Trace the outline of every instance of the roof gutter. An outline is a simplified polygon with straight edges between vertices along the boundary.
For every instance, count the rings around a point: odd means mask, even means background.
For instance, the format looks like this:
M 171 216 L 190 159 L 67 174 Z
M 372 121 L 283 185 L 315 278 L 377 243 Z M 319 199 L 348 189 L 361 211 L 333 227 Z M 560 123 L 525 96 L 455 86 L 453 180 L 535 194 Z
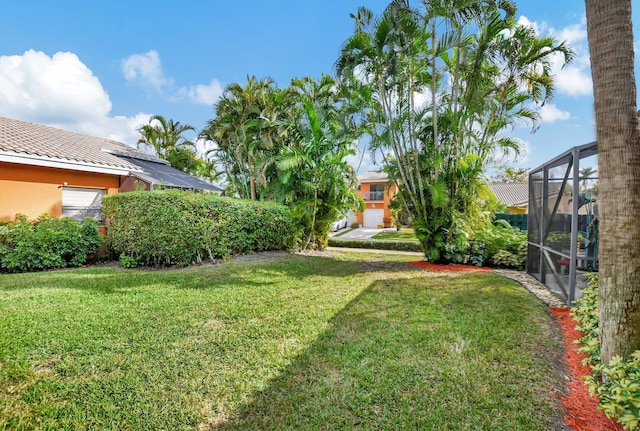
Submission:
M 80 171 L 116 175 L 122 175 L 126 176 L 136 172 L 142 172 L 141 168 L 133 167 L 129 168 L 116 166 L 112 166 L 66 159 L 61 159 L 22 153 L 17 153 L 4 151 L 0 151 L 0 162 L 3 162 L 36 166 Z

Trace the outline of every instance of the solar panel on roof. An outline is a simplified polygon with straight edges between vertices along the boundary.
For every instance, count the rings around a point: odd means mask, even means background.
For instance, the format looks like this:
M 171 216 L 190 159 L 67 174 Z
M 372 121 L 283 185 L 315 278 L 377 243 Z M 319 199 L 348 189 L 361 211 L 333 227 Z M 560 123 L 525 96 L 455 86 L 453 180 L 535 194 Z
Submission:
M 143 173 L 138 175 L 143 179 L 155 185 L 188 189 L 206 190 L 210 191 L 221 192 L 221 189 L 200 179 L 167 165 L 150 161 L 122 156 L 118 156 L 125 159 L 129 162 L 143 169 Z

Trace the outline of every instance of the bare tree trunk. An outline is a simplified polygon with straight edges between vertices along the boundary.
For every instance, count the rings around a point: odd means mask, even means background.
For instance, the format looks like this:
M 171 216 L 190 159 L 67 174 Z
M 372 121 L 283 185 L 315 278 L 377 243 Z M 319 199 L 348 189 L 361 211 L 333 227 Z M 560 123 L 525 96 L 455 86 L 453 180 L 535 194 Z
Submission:
M 640 213 L 640 133 L 636 111 L 636 87 L 634 73 L 634 44 L 631 20 L 631 0 L 585 0 L 594 92 L 600 179 L 600 234 L 599 317 L 602 360 L 605 365 L 616 355 L 627 357 L 636 350 L 640 349 L 640 225 L 637 218 Z
M 253 201 L 257 200 L 256 186 L 255 175 L 254 159 L 250 154 L 248 157 L 248 161 L 250 177 L 250 197 Z

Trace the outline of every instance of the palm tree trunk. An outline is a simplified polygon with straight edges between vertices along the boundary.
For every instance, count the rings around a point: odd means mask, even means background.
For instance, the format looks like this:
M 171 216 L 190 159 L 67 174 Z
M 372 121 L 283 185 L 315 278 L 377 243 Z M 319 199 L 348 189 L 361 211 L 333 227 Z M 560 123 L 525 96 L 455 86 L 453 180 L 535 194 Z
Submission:
M 316 188 L 314 192 L 314 203 L 312 215 L 312 219 L 309 233 L 302 250 L 307 250 L 308 248 L 314 233 L 315 229 L 316 216 L 318 203 L 318 189 Z
M 249 155 L 248 158 L 248 165 L 250 177 L 250 190 L 251 200 L 257 200 L 256 193 L 256 186 L 255 173 L 254 160 L 253 156 Z
M 438 149 L 439 144 L 438 139 L 439 139 L 437 107 L 437 67 L 436 62 L 437 58 L 436 35 L 436 24 L 434 19 L 432 23 L 431 34 L 432 56 L 431 60 L 432 76 L 431 90 L 432 104 L 433 139 L 434 148 Z M 438 178 L 438 172 L 436 172 L 436 181 Z
M 631 0 L 585 0 L 594 92 L 600 179 L 600 225 L 599 326 L 603 364 L 608 364 L 615 355 L 626 357 L 640 347 L 640 224 L 636 221 L 640 210 L 640 133 L 636 111 L 636 89 L 634 73 L 634 44 L 631 21 Z

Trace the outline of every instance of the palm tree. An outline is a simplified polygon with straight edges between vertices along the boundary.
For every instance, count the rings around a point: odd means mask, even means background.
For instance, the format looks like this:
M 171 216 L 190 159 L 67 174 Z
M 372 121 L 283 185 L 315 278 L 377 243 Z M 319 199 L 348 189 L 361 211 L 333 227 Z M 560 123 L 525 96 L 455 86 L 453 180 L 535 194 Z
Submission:
M 636 111 L 636 86 L 634 72 L 634 42 L 631 20 L 631 0 L 613 0 L 605 2 L 594 0 L 585 0 L 595 104 L 595 112 L 600 176 L 599 185 L 600 214 L 599 271 L 599 325 L 602 361 L 607 365 L 616 354 L 625 358 L 640 348 L 640 227 L 636 217 L 640 212 L 640 133 Z
M 241 197 L 257 200 L 259 193 L 258 186 L 266 184 L 265 174 L 271 163 L 265 162 L 273 159 L 272 154 L 277 141 L 276 124 L 282 102 L 280 92 L 275 86 L 275 82 L 270 78 L 259 80 L 254 76 L 247 76 L 247 81 L 244 87 L 237 83 L 228 85 L 216 106 L 216 117 L 208 122 L 200 136 L 208 140 L 215 146 L 210 153 L 220 159 L 226 170 L 227 179 L 234 185 L 235 190 Z
M 582 178 L 582 188 L 585 192 L 588 190 L 587 185 L 588 181 L 597 173 L 597 169 L 593 168 L 595 167 L 588 166 L 587 167 L 581 168 L 579 172 L 580 172 L 580 178 Z
M 304 113 L 297 124 L 298 139 L 283 150 L 278 160 L 278 166 L 281 172 L 280 181 L 286 191 L 285 200 L 292 208 L 293 212 L 300 219 L 305 238 L 301 249 L 316 248 L 323 248 L 330 225 L 345 209 L 360 206 L 355 191 L 356 174 L 354 170 L 347 162 L 347 156 L 355 154 L 353 146 L 353 134 L 349 128 L 345 128 L 339 116 L 339 110 L 333 105 L 324 108 L 316 106 L 312 99 L 303 95 L 302 108 Z
M 519 151 L 519 143 L 502 134 L 505 129 L 524 120 L 535 123 L 538 114 L 527 107 L 530 102 L 543 103 L 552 96 L 553 82 L 550 72 L 551 58 L 557 53 L 563 54 L 566 62 L 572 58 L 571 50 L 549 38 L 538 38 L 531 29 L 518 25 L 514 18 L 515 9 L 510 1 L 452 0 L 427 1 L 423 10 L 412 9 L 406 0 L 393 0 L 380 17 L 375 17 L 370 10 L 361 7 L 355 16 L 355 32 L 343 45 L 336 69 L 344 84 L 354 87 L 364 87 L 367 105 L 361 114 L 374 146 L 381 149 L 390 174 L 397 182 L 407 209 L 412 214 L 428 260 L 450 259 L 442 250 L 463 247 L 472 224 L 487 219 L 482 216 L 486 189 L 482 171 L 498 151 Z M 431 103 L 424 106 L 416 105 L 416 95 L 422 92 L 431 93 Z
M 414 131 L 402 132 L 405 124 L 400 122 L 405 118 L 410 123 L 416 123 L 416 111 L 409 106 L 411 100 L 408 95 L 420 90 L 420 84 L 415 80 L 416 76 L 408 73 L 410 67 L 401 60 L 407 60 L 406 41 L 411 38 L 422 38 L 413 12 L 406 1 L 393 1 L 381 16 L 376 18 L 371 10 L 364 7 L 359 8 L 356 15 L 351 15 L 355 22 L 355 32 L 343 45 L 340 56 L 336 64 L 336 71 L 346 86 L 363 86 L 363 93 L 368 94 L 368 107 L 362 114 L 371 121 L 368 129 L 374 141 L 374 145 L 380 145 L 390 149 L 393 158 L 397 161 L 399 179 L 408 191 L 407 198 L 416 210 L 426 209 L 424 182 L 421 178 L 421 170 L 416 168 L 419 164 L 419 153 Z M 421 217 L 426 217 L 426 212 L 421 212 Z
M 148 124 L 142 126 L 137 129 L 142 136 L 139 142 L 151 146 L 154 150 L 157 156 L 170 162 L 171 166 L 182 171 L 190 173 L 197 173 L 199 163 L 195 143 L 187 139 L 182 135 L 186 132 L 196 132 L 195 128 L 187 124 L 182 124 L 171 119 L 167 120 L 161 115 L 153 115 L 149 120 Z

